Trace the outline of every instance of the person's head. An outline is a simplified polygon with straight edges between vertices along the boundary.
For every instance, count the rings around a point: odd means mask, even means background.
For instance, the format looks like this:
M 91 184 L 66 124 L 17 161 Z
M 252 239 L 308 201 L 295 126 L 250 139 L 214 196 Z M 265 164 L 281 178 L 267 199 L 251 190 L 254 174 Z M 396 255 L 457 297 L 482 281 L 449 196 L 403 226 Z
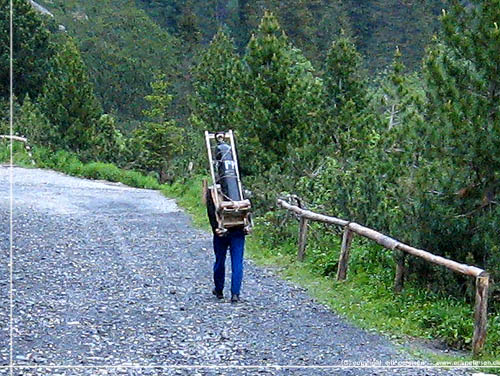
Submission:
M 217 132 L 215 136 L 215 138 L 217 142 L 217 143 L 221 143 L 224 142 L 224 132 Z

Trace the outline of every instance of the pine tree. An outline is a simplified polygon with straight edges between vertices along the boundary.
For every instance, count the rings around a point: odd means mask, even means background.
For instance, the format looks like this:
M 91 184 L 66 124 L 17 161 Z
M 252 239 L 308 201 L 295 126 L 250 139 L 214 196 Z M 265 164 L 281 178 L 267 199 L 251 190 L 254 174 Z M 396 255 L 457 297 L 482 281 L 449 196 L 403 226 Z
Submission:
M 406 68 L 403 62 L 403 58 L 400 50 L 396 47 L 392 69 L 387 78 L 382 84 L 383 95 L 382 104 L 385 108 L 385 114 L 386 128 L 389 132 L 395 128 L 403 128 L 403 132 L 408 136 L 408 132 L 413 132 L 417 138 L 415 131 L 421 131 L 423 126 L 423 117 L 425 102 L 425 94 L 422 82 L 422 78 L 419 73 L 405 74 Z
M 475 0 L 470 8 L 466 8 L 458 1 L 453 1 L 453 7 L 449 13 L 445 13 L 442 18 L 444 29 L 441 42 L 431 50 L 425 65 L 429 91 L 430 117 L 437 120 L 440 125 L 440 141 L 449 147 L 441 149 L 454 159 L 457 166 L 469 167 L 472 172 L 471 177 L 484 190 L 497 180 L 496 174 L 500 169 L 500 154 L 496 153 L 500 148 L 500 109 L 498 105 L 500 97 L 500 77 L 497 70 L 500 65 L 500 2 L 496 0 Z
M 328 51 L 324 66 L 324 72 L 323 77 L 325 89 L 325 103 L 327 116 L 325 137 L 322 142 L 327 144 L 334 142 L 338 148 L 345 150 L 352 149 L 355 138 L 362 142 L 365 135 L 361 134 L 366 130 L 374 126 L 371 112 L 368 108 L 367 87 L 362 68 L 362 57 L 357 51 L 354 42 L 347 36 L 343 34 L 333 41 Z M 360 134 L 352 135 L 356 132 Z
M 203 53 L 198 64 L 193 70 L 194 84 L 193 107 L 191 122 L 198 131 L 204 130 L 215 131 L 241 128 L 242 123 L 241 102 L 242 96 L 241 91 L 242 65 L 235 51 L 233 41 L 220 29 L 208 47 Z
M 43 91 L 38 100 L 40 108 L 55 129 L 56 138 L 52 141 L 57 147 L 78 152 L 84 152 L 91 147 L 91 141 L 95 126 L 102 112 L 93 91 L 86 69 L 79 52 L 71 38 L 68 38 L 51 61 L 51 65 Z
M 322 104 L 322 82 L 313 75 L 314 70 L 310 62 L 302 55 L 301 51 L 293 47 L 289 42 L 287 37 L 281 29 L 275 16 L 270 13 L 266 12 L 259 26 L 257 33 L 253 35 L 248 45 L 244 61 L 247 71 L 245 78 L 246 89 L 248 93 L 245 97 L 245 119 L 244 134 L 247 142 L 255 146 L 254 154 L 259 152 L 259 158 L 264 168 L 268 168 L 272 165 L 287 158 L 293 148 L 301 148 L 318 130 Z
M 468 173 L 463 184 L 473 187 L 475 199 L 470 209 L 493 205 L 494 198 L 500 187 L 497 183 L 500 164 L 500 109 L 498 105 L 500 96 L 500 78 L 498 74 L 500 42 L 500 2 L 492 0 L 475 0 L 470 8 L 466 8 L 458 1 L 453 1 L 453 7 L 449 13 L 445 12 L 442 18 L 444 29 L 441 42 L 436 44 L 430 52 L 425 64 L 429 98 L 429 117 L 435 125 L 434 133 L 436 145 L 436 151 L 451 159 L 457 168 L 467 169 Z
M 92 144 L 92 153 L 93 159 L 108 162 L 114 162 L 118 163 L 122 162 L 122 157 L 124 146 L 124 141 L 122 133 L 117 129 L 114 117 L 108 114 L 103 114 L 99 119 L 93 129 L 93 132 L 91 140 Z
M 15 117 L 15 133 L 26 137 L 31 145 L 37 144 L 35 145 L 53 146 L 52 143 L 55 137 L 54 130 L 46 116 L 43 114 L 38 105 L 32 102 L 28 95 L 27 95 L 24 100 L 22 105 Z
M 500 192 L 499 174 L 500 168 L 500 77 L 497 70 L 500 65 L 500 0 L 472 0 L 467 7 L 457 0 L 453 0 L 449 13 L 444 11 L 442 17 L 443 31 L 430 50 L 424 64 L 428 97 L 428 156 L 437 171 L 426 178 L 433 184 L 432 191 L 442 192 L 439 197 L 428 196 L 425 204 L 436 212 L 440 212 L 446 220 L 430 222 L 439 239 L 442 251 L 448 251 L 455 257 L 488 266 L 493 270 L 499 270 L 500 260 L 498 242 L 491 239 L 498 239 L 498 230 L 490 224 L 500 221 L 500 207 L 498 203 Z
M 49 61 L 53 51 L 50 41 L 50 33 L 43 21 L 43 17 L 36 12 L 28 0 L 13 0 L 13 30 L 14 34 L 13 43 L 14 94 L 19 98 L 23 99 L 27 93 L 32 99 L 37 97 L 45 81 Z M 0 0 L 0 97 L 7 98 L 9 93 L 10 36 L 9 27 L 10 0 Z
M 390 130 L 397 126 L 401 123 L 401 110 L 403 106 L 402 102 L 405 94 L 405 88 L 404 84 L 405 78 L 403 74 L 404 70 L 404 65 L 402 62 L 402 55 L 398 47 L 397 47 L 395 52 L 392 72 L 389 74 L 388 81 L 383 87 L 384 93 L 385 105 L 388 107 L 386 111 L 388 121 L 387 126 L 388 130 Z
M 293 45 L 300 49 L 305 56 L 315 65 L 324 59 L 326 51 L 330 42 L 339 32 L 341 28 L 348 28 L 347 16 L 341 1 L 311 0 L 255 0 L 253 1 L 238 1 L 238 11 L 243 12 L 243 17 L 239 17 L 239 22 L 234 22 L 230 27 L 236 38 L 238 46 L 246 45 L 250 36 L 250 30 L 258 26 L 265 10 L 271 11 L 278 19 L 281 27 L 286 33 Z
M 397 44 L 404 54 L 405 63 L 412 68 L 417 68 L 424 52 L 425 46 L 429 41 L 437 25 L 437 16 L 442 8 L 447 5 L 445 0 L 425 0 L 413 1 L 387 0 L 344 0 L 343 2 L 348 12 L 352 27 L 358 42 L 359 49 L 368 59 L 371 70 L 375 71 L 390 65 L 391 59 L 391 53 Z
M 188 0 L 182 9 L 182 12 L 179 18 L 177 26 L 179 35 L 181 39 L 185 41 L 187 46 L 193 46 L 199 43 L 202 38 L 202 34 L 199 27 L 198 22 L 198 18 L 193 11 L 193 5 L 191 0 Z
M 353 103 L 357 112 L 366 107 L 366 98 L 365 81 L 362 75 L 362 57 L 356 49 L 354 42 L 347 36 L 343 35 L 333 41 L 327 54 L 324 70 L 324 80 L 327 98 L 327 105 L 331 107 L 336 114 L 340 113 L 345 105 L 351 100 Z
M 169 106 L 173 99 L 172 95 L 168 93 L 169 86 L 165 75 L 158 75 L 151 85 L 153 93 L 145 98 L 150 104 L 150 108 L 143 112 L 151 120 L 142 123 L 140 127 L 134 131 L 134 135 L 132 141 L 136 149 L 136 166 L 147 171 L 153 171 L 158 174 L 158 178 L 162 183 L 173 178 L 171 167 L 171 163 L 176 154 L 181 153 L 183 149 L 183 130 L 176 125 L 174 120 L 169 120 Z

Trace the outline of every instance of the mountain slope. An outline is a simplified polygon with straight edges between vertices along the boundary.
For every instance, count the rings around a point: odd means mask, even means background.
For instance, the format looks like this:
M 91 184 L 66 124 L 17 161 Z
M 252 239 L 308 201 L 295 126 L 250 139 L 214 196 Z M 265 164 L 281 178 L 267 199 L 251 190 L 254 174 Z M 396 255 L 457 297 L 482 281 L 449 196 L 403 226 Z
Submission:
M 144 96 L 150 93 L 150 84 L 156 72 L 166 73 L 174 79 L 177 52 L 179 47 L 177 39 L 154 23 L 142 10 L 137 8 L 132 0 L 46 0 L 39 3 L 54 14 L 57 22 L 65 25 L 68 33 L 75 37 L 95 86 L 96 92 L 102 103 L 105 112 L 116 114 L 121 121 L 129 124 L 142 119 L 142 111 L 145 107 Z
M 296 46 L 303 50 L 306 56 L 318 65 L 323 61 L 329 44 L 342 29 L 356 37 L 359 49 L 367 58 L 367 66 L 373 71 L 381 70 L 391 63 L 396 46 L 400 47 L 406 64 L 412 68 L 419 68 L 425 46 L 438 27 L 437 16 L 444 6 L 444 0 L 347 0 L 343 1 L 319 0 L 251 0 L 191 0 L 187 1 L 173 0 L 136 0 L 137 4 L 143 8 L 157 23 L 173 34 L 180 33 L 180 26 L 188 12 L 195 14 L 192 20 L 199 29 L 205 42 L 209 41 L 221 25 L 229 30 L 241 51 L 248 41 L 251 33 L 255 30 L 265 9 L 271 9 L 277 16 L 281 25 Z

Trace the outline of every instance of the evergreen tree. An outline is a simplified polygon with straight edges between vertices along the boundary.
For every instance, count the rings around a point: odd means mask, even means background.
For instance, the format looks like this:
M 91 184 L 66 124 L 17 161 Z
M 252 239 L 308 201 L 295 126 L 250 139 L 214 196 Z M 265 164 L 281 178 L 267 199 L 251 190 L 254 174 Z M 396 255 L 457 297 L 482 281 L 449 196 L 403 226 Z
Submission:
M 500 169 L 500 155 L 494 152 L 500 150 L 500 108 L 498 104 L 500 96 L 500 79 L 497 69 L 500 64 L 500 27 L 500 9 L 498 1 L 488 0 L 475 0 L 470 8 L 466 8 L 458 1 L 452 1 L 453 7 L 449 13 L 445 13 L 442 19 L 444 28 L 441 42 L 431 50 L 425 64 L 427 77 L 429 98 L 429 116 L 440 124 L 438 131 L 441 145 L 440 149 L 453 159 L 457 167 L 468 167 L 473 173 L 469 177 L 484 190 L 497 180 L 496 174 Z
M 347 0 L 343 2 L 349 15 L 350 22 L 360 50 L 368 59 L 368 63 L 372 71 L 380 70 L 391 64 L 391 53 L 397 45 L 404 53 L 405 63 L 413 68 L 417 68 L 424 52 L 425 47 L 438 26 L 437 17 L 447 1 L 441 0 L 428 0 L 410 1 L 390 0 Z
M 252 154 L 259 153 L 259 160 L 264 168 L 268 168 L 272 165 L 285 159 L 293 149 L 303 147 L 318 130 L 321 115 L 322 99 L 322 82 L 313 75 L 314 70 L 310 62 L 303 56 L 301 52 L 290 44 L 287 37 L 281 29 L 275 16 L 270 13 L 266 12 L 257 31 L 248 44 L 244 62 L 247 69 L 245 83 L 248 93 L 245 97 L 245 125 L 243 129 L 247 143 L 254 145 L 256 149 Z
M 457 0 L 452 0 L 450 12 L 444 12 L 442 17 L 443 29 L 441 37 L 430 50 L 425 65 L 428 99 L 428 135 L 430 144 L 427 150 L 435 172 L 428 175 L 427 179 L 432 185 L 428 191 L 440 192 L 439 196 L 427 195 L 422 202 L 446 220 L 430 221 L 433 231 L 440 240 L 438 245 L 442 252 L 448 252 L 456 258 L 484 265 L 496 271 L 500 270 L 500 261 L 498 241 L 498 229 L 491 225 L 500 221 L 500 207 L 498 203 L 500 192 L 500 77 L 497 70 L 500 65 L 500 2 L 496 0 L 472 0 L 467 7 Z
M 208 48 L 203 53 L 197 66 L 193 69 L 194 87 L 193 105 L 194 105 L 191 121 L 197 130 L 203 130 L 216 131 L 240 128 L 242 121 L 241 102 L 243 95 L 241 94 L 242 66 L 231 39 L 221 30 L 214 37 Z
M 250 30 L 258 26 L 266 9 L 272 12 L 277 18 L 282 28 L 295 46 L 314 64 L 324 60 L 325 53 L 331 40 L 337 35 L 342 27 L 348 28 L 348 22 L 345 11 L 341 2 L 337 0 L 257 0 L 253 1 L 238 1 L 238 10 L 242 16 L 238 18 L 238 22 L 229 25 L 233 34 L 237 36 L 237 46 L 243 46 L 248 42 Z
M 115 120 L 110 114 L 102 114 L 93 129 L 92 140 L 92 155 L 95 160 L 120 163 L 122 162 L 122 156 L 125 146 L 123 136 L 117 128 L 115 124 Z
M 32 102 L 28 95 L 27 95 L 19 111 L 15 117 L 15 133 L 27 137 L 31 145 L 35 144 L 47 146 L 53 146 L 52 142 L 56 136 L 54 133 L 55 131 L 46 116 L 43 114 L 38 105 Z
M 389 76 L 388 83 L 383 88 L 385 93 L 384 100 L 385 104 L 388 108 L 386 112 L 388 122 L 387 127 L 389 131 L 401 123 L 401 110 L 403 106 L 402 102 L 405 94 L 405 87 L 403 84 L 405 79 L 403 74 L 404 66 L 401 60 L 402 55 L 398 47 L 396 49 L 392 71 Z
M 135 148 L 135 165 L 143 170 L 156 172 L 161 183 L 173 180 L 173 174 L 171 162 L 177 154 L 181 153 L 183 149 L 183 130 L 176 125 L 174 120 L 169 120 L 168 110 L 173 98 L 168 92 L 169 85 L 165 75 L 159 75 L 151 84 L 153 93 L 145 98 L 150 104 L 150 108 L 143 113 L 151 120 L 141 124 L 139 128 L 135 130 L 132 142 Z
M 191 0 L 188 0 L 182 9 L 182 12 L 179 18 L 177 27 L 180 38 L 185 41 L 188 47 L 197 45 L 201 41 L 202 35 L 198 23 L 198 19 L 196 15 L 193 10 L 193 5 Z
M 272 2 L 274 6 L 270 7 L 279 18 L 283 27 L 287 32 L 287 35 L 293 42 L 304 54 L 310 58 L 319 58 L 319 53 L 317 43 L 311 43 L 311 40 L 317 39 L 315 33 L 315 20 L 313 16 L 313 7 L 320 1 L 316 0 L 282 0 Z
M 326 122 L 327 132 L 323 141 L 327 143 L 335 142 L 337 146 L 346 150 L 352 148 L 353 137 L 363 142 L 364 135 L 362 135 L 363 129 L 368 129 L 373 126 L 373 120 L 367 105 L 367 87 L 362 68 L 362 57 L 357 51 L 354 43 L 347 35 L 342 35 L 333 41 L 328 51 L 324 66 L 324 72 L 323 77 L 325 89 L 325 101 L 327 117 Z M 359 135 L 353 136 L 353 132 L 361 132 Z
M 348 37 L 343 35 L 333 41 L 327 54 L 324 71 L 324 80 L 327 98 L 327 105 L 331 107 L 336 114 L 340 113 L 345 105 L 351 100 L 357 112 L 366 107 L 366 85 L 362 73 L 362 57 L 357 51 L 354 42 Z
M 37 97 L 44 83 L 49 61 L 53 51 L 50 41 L 50 33 L 43 21 L 43 17 L 36 12 L 28 0 L 13 0 L 13 46 L 14 94 L 19 98 L 23 99 L 27 93 L 32 99 Z M 10 0 L 0 0 L 0 97 L 7 98 L 9 94 L 10 35 L 9 27 L 10 15 Z
M 387 128 L 389 131 L 397 127 L 404 128 L 406 132 L 413 130 L 421 130 L 423 126 L 423 117 L 425 102 L 425 94 L 421 76 L 417 73 L 410 75 L 405 74 L 406 68 L 403 62 L 401 51 L 396 47 L 392 69 L 388 76 L 386 81 L 382 83 L 383 97 L 383 104 L 385 108 L 385 117 Z
M 77 152 L 84 152 L 90 148 L 95 126 L 101 114 L 101 109 L 94 95 L 92 86 L 90 83 L 86 68 L 72 39 L 68 38 L 51 61 L 51 66 L 41 95 L 38 100 L 40 108 L 55 129 L 56 139 L 53 140 L 53 144 L 60 148 L 71 150 Z
M 138 9 L 136 0 L 84 0 L 78 1 L 52 0 L 46 3 L 58 22 L 66 26 L 68 32 L 59 34 L 71 35 L 80 52 L 89 73 L 89 77 L 94 88 L 94 92 L 102 106 L 105 113 L 112 114 L 119 120 L 117 124 L 122 130 L 131 131 L 143 118 L 142 110 L 148 106 L 144 97 L 150 93 L 150 84 L 154 77 L 154 72 L 160 71 L 169 74 L 171 80 L 177 80 L 178 85 L 184 84 L 189 80 L 185 69 L 181 78 L 178 69 L 179 62 L 184 62 L 180 55 L 180 41 L 164 30 L 149 17 L 142 9 Z M 176 117 L 186 117 L 186 109 L 179 102 Z M 168 3 L 178 3 L 174 8 L 168 7 L 167 11 L 175 12 L 181 2 L 172 0 Z M 153 4 L 158 5 L 159 1 L 155 0 Z

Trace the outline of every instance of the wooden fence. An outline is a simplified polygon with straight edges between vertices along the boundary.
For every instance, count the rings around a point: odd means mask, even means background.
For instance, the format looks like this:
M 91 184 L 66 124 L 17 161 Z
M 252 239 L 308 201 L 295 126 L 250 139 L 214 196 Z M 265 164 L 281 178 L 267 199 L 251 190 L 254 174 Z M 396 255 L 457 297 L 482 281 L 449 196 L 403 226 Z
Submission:
M 23 142 L 26 150 L 31 160 L 32 165 L 34 165 L 36 164 L 33 158 L 29 144 L 27 138 L 18 136 L 10 135 L 0 135 L 0 139 L 4 139 L 9 140 Z
M 355 223 L 337 218 L 316 213 L 302 208 L 298 199 L 299 206 L 293 205 L 281 199 L 277 199 L 277 205 L 296 214 L 300 217 L 298 251 L 297 256 L 300 262 L 304 259 L 306 247 L 308 221 L 316 221 L 339 226 L 344 228 L 337 273 L 337 280 L 345 280 L 347 272 L 351 243 L 355 233 L 372 240 L 388 249 L 399 252 L 401 257 L 397 257 L 395 277 L 395 291 L 400 292 L 403 287 L 405 258 L 406 254 L 414 255 L 434 264 L 444 266 L 453 271 L 471 276 L 476 278 L 476 291 L 474 321 L 474 329 L 472 349 L 474 355 L 479 354 L 483 348 L 486 336 L 487 320 L 487 304 L 489 280 L 489 274 L 478 267 L 466 265 L 410 246 L 374 230 Z

